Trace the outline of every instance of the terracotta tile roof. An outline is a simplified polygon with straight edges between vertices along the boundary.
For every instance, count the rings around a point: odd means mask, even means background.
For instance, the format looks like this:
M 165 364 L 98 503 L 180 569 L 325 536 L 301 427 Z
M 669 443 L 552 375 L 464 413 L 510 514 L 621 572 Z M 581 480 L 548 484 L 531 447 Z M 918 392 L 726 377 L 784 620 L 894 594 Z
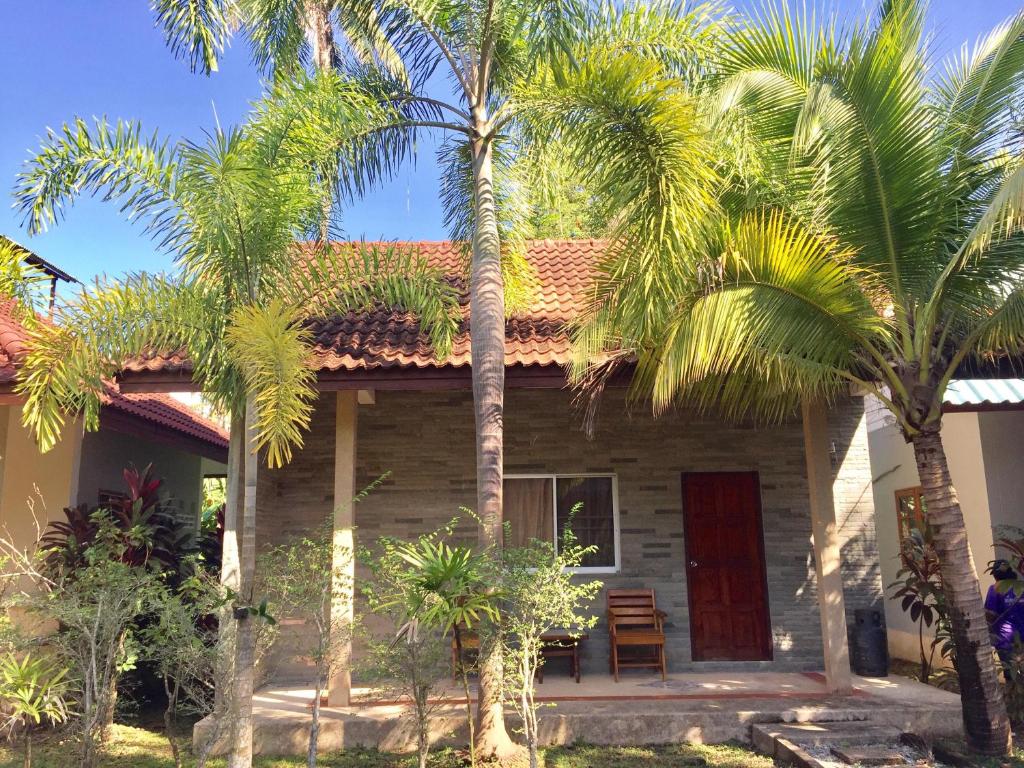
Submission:
M 18 362 L 25 349 L 26 335 L 24 329 L 15 317 L 14 312 L 15 306 L 13 301 L 0 302 L 0 384 L 11 382 L 14 378 Z
M 110 408 L 198 439 L 220 448 L 228 448 L 228 432 L 217 424 L 207 419 L 184 403 L 166 394 L 137 394 L 121 393 L 115 385 L 109 385 L 103 400 L 104 407 Z M 12 383 L 20 360 L 26 348 L 27 334 L 25 329 L 15 316 L 13 302 L 0 302 L 0 385 Z
M 320 371 L 396 368 L 461 367 L 470 365 L 469 310 L 462 250 L 458 243 L 442 242 L 390 242 L 377 244 L 383 247 L 413 248 L 462 290 L 463 322 L 450 356 L 442 363 L 434 355 L 427 336 L 421 332 L 418 323 L 407 314 L 394 312 L 351 313 L 314 324 L 312 328 Z M 538 286 L 533 302 L 526 310 L 509 319 L 506 325 L 506 365 L 567 365 L 570 360 L 569 323 L 580 309 L 584 295 L 592 281 L 592 269 L 605 244 L 598 240 L 540 240 L 528 242 L 527 259 L 536 271 Z M 127 364 L 126 369 L 131 372 L 178 372 L 190 370 L 187 359 L 181 354 L 153 356 Z
M 206 442 L 217 447 L 227 449 L 229 440 L 228 432 L 218 424 L 206 418 L 185 404 L 168 394 L 158 393 L 123 393 L 111 385 L 103 399 L 104 406 Z

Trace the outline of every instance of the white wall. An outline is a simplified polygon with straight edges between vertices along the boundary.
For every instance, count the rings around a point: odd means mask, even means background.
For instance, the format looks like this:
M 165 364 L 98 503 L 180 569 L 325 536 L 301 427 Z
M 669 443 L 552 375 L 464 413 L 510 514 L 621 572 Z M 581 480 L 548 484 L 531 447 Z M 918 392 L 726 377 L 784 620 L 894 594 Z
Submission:
M 1002 412 L 987 412 L 978 414 L 981 433 L 991 524 L 995 528 L 1002 526 L 1024 528 L 1024 411 L 1006 411 Z
M 976 569 L 979 573 L 982 589 L 986 590 L 988 581 L 983 572 L 986 565 L 992 558 L 991 521 L 979 413 L 955 413 L 944 415 L 942 434 L 952 479 L 961 503 Z M 895 496 L 895 490 L 920 485 L 913 450 L 894 425 L 880 423 L 869 435 L 878 545 L 884 587 L 888 587 L 895 579 L 898 571 L 899 538 Z M 890 652 L 895 657 L 914 660 L 918 657 L 917 627 L 894 600 L 885 600 Z

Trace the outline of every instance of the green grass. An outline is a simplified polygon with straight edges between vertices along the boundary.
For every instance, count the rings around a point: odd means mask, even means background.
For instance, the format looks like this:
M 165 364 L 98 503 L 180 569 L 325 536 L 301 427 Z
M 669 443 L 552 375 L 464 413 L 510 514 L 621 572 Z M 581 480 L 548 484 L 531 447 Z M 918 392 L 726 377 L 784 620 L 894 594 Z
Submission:
M 555 748 L 544 751 L 542 762 L 543 768 L 686 768 L 705 765 L 717 768 L 770 768 L 774 762 L 739 745 L 677 745 L 679 746 L 617 748 L 582 746 Z M 116 724 L 111 743 L 101 763 L 104 768 L 174 768 L 168 741 L 158 732 Z M 321 755 L 319 763 L 324 768 L 415 768 L 415 757 L 410 755 L 397 755 L 366 750 Z M 37 745 L 34 751 L 33 768 L 68 768 L 75 765 L 74 745 L 50 738 Z M 431 768 L 464 768 L 463 755 L 452 750 L 438 750 L 431 759 Z M 304 756 L 259 758 L 254 763 L 261 768 L 297 768 L 306 764 Z M 0 768 L 21 768 L 21 755 L 18 750 L 0 749 Z M 212 768 L 223 768 L 223 760 L 213 760 L 208 765 Z M 186 766 L 193 766 L 190 755 L 186 757 Z

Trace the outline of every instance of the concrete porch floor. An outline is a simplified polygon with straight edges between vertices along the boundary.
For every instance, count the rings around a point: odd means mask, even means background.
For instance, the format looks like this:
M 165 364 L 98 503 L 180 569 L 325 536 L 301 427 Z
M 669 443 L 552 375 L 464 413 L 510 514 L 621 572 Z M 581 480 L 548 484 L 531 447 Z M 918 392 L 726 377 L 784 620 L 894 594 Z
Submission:
M 953 735 L 961 729 L 960 701 L 956 695 L 897 676 L 886 678 L 854 678 L 856 689 L 852 696 L 829 696 L 820 675 L 803 673 L 743 672 L 673 673 L 666 682 L 643 672 L 626 675 L 618 685 L 608 676 L 590 675 L 579 684 L 553 671 L 538 688 L 538 698 L 548 704 L 539 713 L 541 742 L 546 745 L 583 743 L 617 745 L 749 741 L 752 723 L 870 721 L 925 735 Z M 327 751 L 356 747 L 376 747 L 390 752 L 414 749 L 414 729 L 406 707 L 384 691 L 355 686 L 353 707 L 321 709 L 320 749 Z M 254 748 L 258 754 L 301 754 L 307 749 L 312 689 L 271 686 L 260 691 L 254 699 Z M 465 742 L 464 699 L 453 683 L 439 697 L 432 724 L 432 740 L 440 745 Z M 195 726 L 194 738 L 198 744 L 209 738 L 212 724 L 206 719 Z M 510 728 L 516 728 L 515 718 L 510 712 Z

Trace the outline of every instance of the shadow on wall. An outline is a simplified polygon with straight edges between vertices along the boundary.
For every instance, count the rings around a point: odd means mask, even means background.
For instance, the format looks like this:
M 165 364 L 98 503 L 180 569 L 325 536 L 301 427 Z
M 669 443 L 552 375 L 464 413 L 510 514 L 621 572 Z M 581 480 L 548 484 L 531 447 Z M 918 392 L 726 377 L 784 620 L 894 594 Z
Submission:
M 852 643 L 854 612 L 858 609 L 873 609 L 880 613 L 884 624 L 884 588 L 877 540 L 867 424 L 862 398 L 852 398 L 836 405 L 829 411 L 830 457 L 833 474 L 833 490 L 841 552 L 840 559 L 848 634 Z M 815 586 L 813 554 L 813 550 L 806 563 L 806 581 L 801 590 L 813 590 Z

